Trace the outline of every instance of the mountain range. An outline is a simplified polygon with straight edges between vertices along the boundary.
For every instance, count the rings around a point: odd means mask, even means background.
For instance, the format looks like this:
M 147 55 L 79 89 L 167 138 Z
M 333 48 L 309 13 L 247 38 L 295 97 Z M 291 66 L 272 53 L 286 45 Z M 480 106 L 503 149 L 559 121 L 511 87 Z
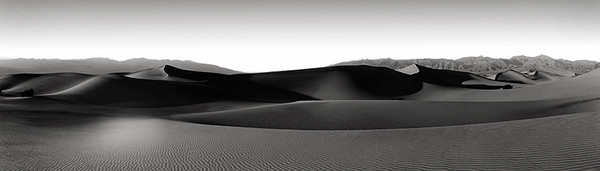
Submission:
M 388 58 L 378 59 L 366 59 L 342 62 L 333 65 L 331 66 L 346 65 L 363 65 L 385 67 L 397 70 L 404 68 L 413 64 L 435 69 L 462 71 L 484 75 L 490 73 L 496 73 L 508 70 L 514 70 L 519 72 L 538 71 L 543 71 L 566 76 L 572 76 L 584 74 L 600 67 L 600 62 L 587 60 L 579 60 L 573 61 L 561 59 L 556 59 L 543 55 L 533 57 L 523 56 L 515 56 L 509 59 L 492 58 L 483 56 L 475 57 L 464 57 L 456 60 L 448 59 L 413 59 L 401 60 Z M 28 59 L 20 58 L 18 59 L 0 59 L 0 75 L 4 75 L 20 73 L 43 73 L 72 72 L 88 74 L 103 74 L 119 72 L 133 72 L 160 66 L 168 65 L 183 69 L 197 71 L 224 74 L 237 74 L 242 72 L 210 64 L 199 63 L 187 60 L 160 60 L 140 58 L 129 59 L 124 61 L 113 60 L 108 58 L 93 58 L 72 60 L 52 59 Z
M 454 60 L 448 59 L 415 59 L 399 60 L 387 58 L 383 59 L 367 59 L 342 62 L 334 65 L 364 65 L 385 67 L 397 70 L 401 69 L 413 64 L 416 64 L 431 68 L 440 69 L 462 71 L 477 73 L 484 73 L 495 72 L 501 70 L 515 70 L 520 72 L 524 72 L 534 70 L 545 71 L 566 76 L 580 75 L 591 71 L 597 68 L 600 68 L 600 63 L 595 61 L 585 60 L 580 60 L 572 61 L 561 59 L 555 59 L 545 55 L 534 56 L 536 57 L 520 56 L 515 56 L 509 59 L 500 59 L 481 56 L 477 57 L 466 57 Z
M 234 74 L 240 72 L 210 64 L 197 63 L 189 60 L 184 61 L 180 60 L 159 60 L 140 58 L 129 59 L 124 61 L 119 61 L 106 58 L 93 58 L 72 60 L 52 59 L 30 59 L 20 58 L 18 59 L 0 59 L 0 75 L 3 75 L 19 73 L 45 73 L 68 72 L 72 72 L 90 74 L 104 74 L 118 72 L 133 72 L 165 65 L 171 65 L 179 68 L 191 70 L 227 74 Z

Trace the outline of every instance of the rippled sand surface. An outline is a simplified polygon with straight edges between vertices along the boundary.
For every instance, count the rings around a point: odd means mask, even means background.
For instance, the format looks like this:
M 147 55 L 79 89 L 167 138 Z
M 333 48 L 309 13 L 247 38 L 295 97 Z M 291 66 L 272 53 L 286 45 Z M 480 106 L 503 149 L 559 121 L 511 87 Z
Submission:
M 1 170 L 205 170 L 388 170 L 423 169 L 480 170 L 484 169 L 499 170 L 544 170 L 591 169 L 600 167 L 600 113 L 592 112 L 510 121 L 478 124 L 423 128 L 367 130 L 293 130 L 249 128 L 207 125 L 144 117 L 91 116 L 73 115 L 12 113 L 0 115 L 0 162 Z

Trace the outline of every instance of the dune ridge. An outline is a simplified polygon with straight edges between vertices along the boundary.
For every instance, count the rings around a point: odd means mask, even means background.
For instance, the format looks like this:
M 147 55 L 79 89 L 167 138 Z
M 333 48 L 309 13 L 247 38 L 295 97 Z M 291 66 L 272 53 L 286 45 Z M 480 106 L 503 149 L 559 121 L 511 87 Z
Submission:
M 207 72 L 191 71 L 177 68 L 170 65 L 164 65 L 159 67 L 158 67 L 140 71 L 131 73 L 126 75 L 128 77 L 142 79 L 156 80 L 175 81 L 203 81 L 224 78 L 226 74 L 213 73 Z
M 172 119 L 205 124 L 262 128 L 285 129 L 331 130 L 389 129 L 430 127 L 459 125 L 496 122 L 543 117 L 600 110 L 600 98 L 594 96 L 564 99 L 529 101 L 492 102 L 435 102 L 413 101 L 354 101 L 350 100 L 336 101 L 316 101 L 264 106 L 247 109 L 190 114 L 174 115 Z

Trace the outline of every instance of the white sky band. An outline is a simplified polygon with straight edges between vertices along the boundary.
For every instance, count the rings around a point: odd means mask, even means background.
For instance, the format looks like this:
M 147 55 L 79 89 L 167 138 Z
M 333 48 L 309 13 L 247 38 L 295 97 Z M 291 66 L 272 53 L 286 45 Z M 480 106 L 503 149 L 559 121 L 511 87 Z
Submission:
M 213 64 L 248 72 L 283 70 L 323 66 L 343 61 L 368 58 L 445 58 L 454 59 L 467 56 L 488 56 L 496 58 L 507 58 L 518 55 L 534 56 L 544 54 L 555 58 L 600 60 L 600 0 L 566 1 L 539 0 L 525 1 L 472 1 L 466 0 L 440 1 L 340 1 L 190 1 L 183 0 L 163 1 L 153 0 L 103 1 L 81 0 L 0 0 L 0 56 L 15 58 L 60 58 L 67 59 L 97 57 L 107 57 L 120 60 L 141 57 L 157 59 L 181 59 Z

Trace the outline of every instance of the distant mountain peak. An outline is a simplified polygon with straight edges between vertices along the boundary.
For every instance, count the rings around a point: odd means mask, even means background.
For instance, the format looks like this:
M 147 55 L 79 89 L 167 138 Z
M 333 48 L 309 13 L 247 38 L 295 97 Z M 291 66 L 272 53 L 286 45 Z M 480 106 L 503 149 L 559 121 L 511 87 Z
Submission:
M 554 59 L 546 55 L 542 54 L 539 55 L 534 57 L 539 58 L 552 59 Z

